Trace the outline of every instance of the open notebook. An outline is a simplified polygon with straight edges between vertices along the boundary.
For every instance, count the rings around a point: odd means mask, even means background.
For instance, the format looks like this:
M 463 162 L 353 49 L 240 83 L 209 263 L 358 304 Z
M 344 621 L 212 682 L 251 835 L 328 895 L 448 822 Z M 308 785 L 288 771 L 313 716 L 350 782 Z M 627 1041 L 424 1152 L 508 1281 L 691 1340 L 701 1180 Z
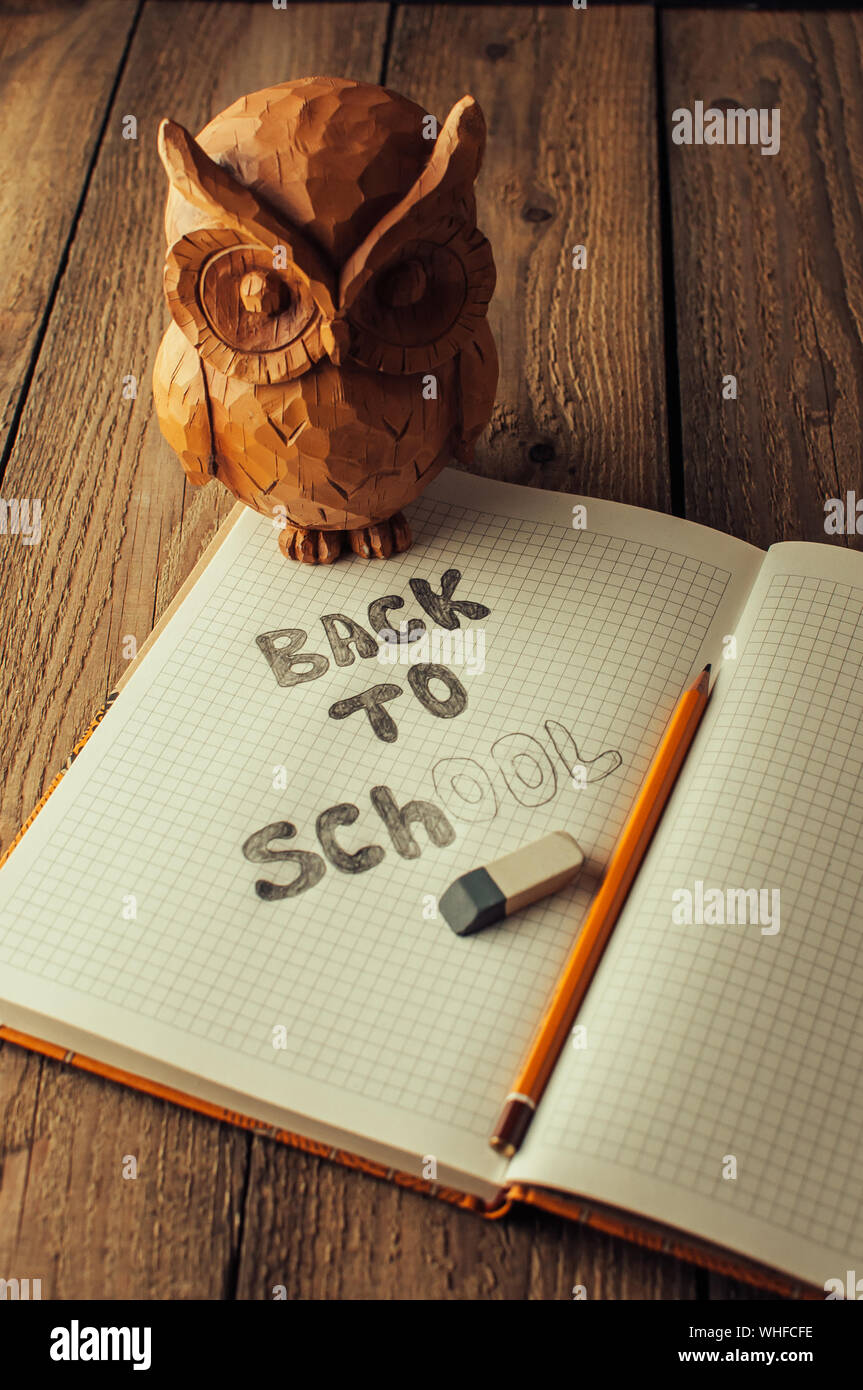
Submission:
M 814 1286 L 863 1265 L 863 1214 L 854 1167 L 863 1136 L 863 945 L 858 908 L 863 861 L 863 559 L 822 545 L 782 544 L 764 553 L 721 534 L 663 515 L 444 472 L 411 510 L 415 547 L 385 563 L 350 557 L 329 568 L 287 564 L 268 520 L 238 507 L 104 716 L 0 870 L 0 1018 L 7 1037 L 36 1039 L 242 1117 L 492 1203 L 502 1191 L 638 1235 L 663 1225 L 667 1247 L 692 1253 L 724 1248 Z M 488 1135 L 677 699 L 708 660 L 717 676 L 713 698 L 668 808 L 521 1152 L 507 1164 L 488 1147 Z M 459 939 L 435 913 L 435 901 L 456 876 L 557 828 L 572 832 L 587 857 L 577 885 L 478 935 Z M 781 891 L 778 922 L 676 922 L 672 904 L 710 888 Z M 370 644 L 345 619 L 371 633 L 421 618 L 442 642 L 415 667 L 377 637 Z

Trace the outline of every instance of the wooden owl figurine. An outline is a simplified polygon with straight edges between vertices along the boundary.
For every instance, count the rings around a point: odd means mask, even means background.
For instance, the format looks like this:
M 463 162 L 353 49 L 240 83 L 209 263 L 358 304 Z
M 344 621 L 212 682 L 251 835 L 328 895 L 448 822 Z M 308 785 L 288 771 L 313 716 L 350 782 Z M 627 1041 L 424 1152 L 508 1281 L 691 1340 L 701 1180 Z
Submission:
M 498 375 L 497 355 L 486 315 L 496 276 L 490 244 L 477 228 L 474 186 L 485 144 L 485 121 L 470 95 L 456 103 L 436 137 L 433 120 L 420 106 L 384 88 L 343 79 L 318 77 L 280 84 L 240 99 L 208 124 L 196 139 L 171 120 L 161 123 L 158 148 L 169 179 L 165 289 L 172 320 L 160 347 L 154 371 L 154 393 L 161 431 L 179 456 L 189 481 L 200 486 L 216 476 L 240 501 L 279 521 L 279 545 L 286 556 L 309 563 L 332 563 L 345 543 L 362 556 L 386 557 L 411 545 L 410 530 L 401 512 L 453 456 L 466 463 L 491 414 Z

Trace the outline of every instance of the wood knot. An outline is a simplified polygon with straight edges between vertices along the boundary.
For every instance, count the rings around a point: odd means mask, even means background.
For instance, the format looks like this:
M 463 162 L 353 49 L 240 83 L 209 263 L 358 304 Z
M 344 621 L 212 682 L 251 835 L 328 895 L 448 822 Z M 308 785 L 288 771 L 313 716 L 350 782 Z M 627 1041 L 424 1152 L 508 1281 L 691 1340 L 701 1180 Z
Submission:
M 540 441 L 533 445 L 529 450 L 529 457 L 532 462 L 539 463 L 549 463 L 555 459 L 556 453 L 554 446 L 550 441 Z
M 485 50 L 488 58 L 495 62 L 507 55 L 509 48 L 508 44 L 497 42 L 492 42 L 487 45 Z
M 522 214 L 523 219 L 530 223 L 541 223 L 551 219 L 554 215 L 553 211 L 537 206 L 528 206 L 523 209 Z

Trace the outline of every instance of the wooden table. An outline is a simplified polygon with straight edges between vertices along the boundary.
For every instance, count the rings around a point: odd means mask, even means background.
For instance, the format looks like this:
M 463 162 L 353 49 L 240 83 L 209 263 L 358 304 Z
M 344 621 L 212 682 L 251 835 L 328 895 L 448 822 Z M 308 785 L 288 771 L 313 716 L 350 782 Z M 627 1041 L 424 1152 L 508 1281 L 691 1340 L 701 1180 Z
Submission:
M 173 3 L 163 0 L 61 3 L 0 8 L 0 160 L 2 496 L 43 499 L 44 539 L 34 547 L 0 536 L 4 778 L 0 836 L 6 845 L 125 666 L 124 637 L 142 641 L 231 505 L 223 488 L 192 493 L 156 426 L 148 381 L 166 316 L 161 293 L 165 180 L 154 145 L 157 120 L 168 114 L 195 130 L 242 93 L 295 76 L 329 72 L 393 86 L 441 116 L 468 90 L 483 104 L 491 138 L 478 192 L 480 225 L 493 242 L 499 278 L 491 315 L 502 361 L 498 402 L 475 467 L 491 476 L 675 511 L 762 545 L 790 537 L 824 541 L 824 500 L 861 486 L 863 419 L 863 19 L 860 15 L 606 8 L 361 4 Z M 0 1273 L 43 1278 L 43 1297 L 268 1298 L 278 1283 L 294 1298 L 568 1298 L 577 1282 L 594 1298 L 738 1298 L 746 1287 L 538 1213 L 491 1223 L 7 1046 L 0 1046 Z M 695 102 L 781 108 L 781 151 L 676 146 L 670 139 L 672 110 Z M 120 1180 L 123 1154 L 139 1155 L 138 1181 Z M 587 247 L 587 269 L 572 269 L 573 245 Z M 137 140 L 122 138 L 124 116 L 137 118 Z M 722 398 L 726 375 L 738 378 L 737 400 Z

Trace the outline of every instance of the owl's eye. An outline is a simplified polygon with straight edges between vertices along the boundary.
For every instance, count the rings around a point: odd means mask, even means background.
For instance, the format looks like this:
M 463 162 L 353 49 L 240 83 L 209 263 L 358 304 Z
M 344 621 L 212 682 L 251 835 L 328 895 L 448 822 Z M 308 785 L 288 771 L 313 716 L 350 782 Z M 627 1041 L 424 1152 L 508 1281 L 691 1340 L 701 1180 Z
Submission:
M 417 259 L 407 259 L 400 262 L 394 267 L 382 273 L 378 290 L 378 296 L 382 303 L 394 309 L 408 307 L 421 301 L 427 290 L 428 278 L 421 260 Z
M 303 333 L 317 313 L 317 308 L 309 292 L 299 280 L 290 280 L 273 268 L 272 257 L 266 250 L 250 247 L 239 247 L 211 257 L 203 267 L 199 289 L 200 301 L 211 326 L 223 342 L 243 353 L 264 353 L 286 348 Z
M 304 281 L 289 266 L 282 270 L 274 266 L 272 253 L 263 247 L 248 244 L 241 235 L 228 229 L 216 228 L 190 232 L 168 251 L 165 280 L 168 302 L 179 324 L 201 355 L 219 372 L 261 384 L 283 381 L 300 375 L 325 354 L 321 336 L 323 314 Z
M 486 311 L 493 286 L 493 264 L 487 240 L 475 229 L 442 223 L 439 239 L 414 237 L 400 243 L 398 254 L 376 269 L 349 303 L 347 314 L 352 330 L 351 355 L 363 364 L 386 372 L 413 373 L 425 371 L 453 357 L 473 336 Z
M 461 259 L 446 247 L 415 241 L 404 247 L 397 262 L 381 269 L 370 281 L 352 308 L 351 317 L 353 321 L 386 343 L 405 348 L 415 348 L 440 341 L 457 321 L 466 298 L 467 278 Z

